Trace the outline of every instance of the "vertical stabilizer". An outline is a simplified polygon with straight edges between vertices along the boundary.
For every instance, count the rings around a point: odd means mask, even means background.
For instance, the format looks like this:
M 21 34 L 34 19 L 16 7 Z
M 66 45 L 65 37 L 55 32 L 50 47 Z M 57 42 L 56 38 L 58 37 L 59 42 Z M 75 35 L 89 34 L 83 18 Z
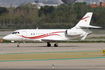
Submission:
M 93 14 L 92 12 L 88 12 L 79 22 L 75 27 L 78 28 L 80 28 L 80 26 L 89 26 L 90 24 L 91 19 Z

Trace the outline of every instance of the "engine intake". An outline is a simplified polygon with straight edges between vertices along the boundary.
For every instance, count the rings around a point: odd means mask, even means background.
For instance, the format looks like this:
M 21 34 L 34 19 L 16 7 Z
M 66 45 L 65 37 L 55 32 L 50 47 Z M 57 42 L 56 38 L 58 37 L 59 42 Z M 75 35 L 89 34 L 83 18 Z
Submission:
M 83 33 L 80 32 L 82 31 L 72 30 L 66 30 L 65 32 L 66 36 L 79 36 L 83 34 Z

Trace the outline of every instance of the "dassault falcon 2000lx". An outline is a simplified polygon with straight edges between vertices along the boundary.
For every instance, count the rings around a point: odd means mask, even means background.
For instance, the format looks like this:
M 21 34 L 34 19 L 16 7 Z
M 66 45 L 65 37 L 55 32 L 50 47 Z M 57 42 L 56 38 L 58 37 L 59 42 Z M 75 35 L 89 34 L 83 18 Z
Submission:
M 80 38 L 80 40 L 84 40 L 88 35 L 92 33 L 93 32 L 88 29 L 91 28 L 101 28 L 97 26 L 94 26 L 90 25 L 90 23 L 92 16 L 93 13 L 92 12 L 88 12 L 79 22 L 77 25 L 70 29 L 27 29 L 17 30 L 13 32 L 14 33 L 8 35 L 2 38 L 5 40 L 13 41 L 17 41 L 18 43 L 17 42 L 17 47 L 19 47 L 19 41 L 24 41 L 22 42 L 29 41 L 34 41 L 43 42 L 47 42 L 47 46 L 49 47 L 51 46 L 50 42 L 55 42 L 54 46 L 57 47 L 58 47 L 58 42 L 61 41 L 70 41 L 76 38 Z

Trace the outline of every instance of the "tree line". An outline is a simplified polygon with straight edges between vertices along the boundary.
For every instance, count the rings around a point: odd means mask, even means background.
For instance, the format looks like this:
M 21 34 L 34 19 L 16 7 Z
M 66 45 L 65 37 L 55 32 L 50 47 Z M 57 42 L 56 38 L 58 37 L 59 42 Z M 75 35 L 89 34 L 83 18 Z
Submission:
M 43 29 L 69 29 L 77 24 L 82 17 L 88 12 L 92 12 L 94 13 L 93 16 L 91 23 L 93 25 L 101 26 L 104 30 L 105 28 L 105 7 L 100 7 L 92 8 L 91 6 L 84 2 L 84 3 L 67 4 L 62 4 L 56 7 L 50 6 L 45 6 L 40 8 L 42 9 L 38 9 L 35 5 L 32 5 L 29 3 L 25 5 L 20 5 L 20 6 L 16 8 L 12 7 L 8 8 L 4 7 L 0 7 L 0 29 L 25 29 L 29 28 L 34 29 L 38 27 L 38 28 Z

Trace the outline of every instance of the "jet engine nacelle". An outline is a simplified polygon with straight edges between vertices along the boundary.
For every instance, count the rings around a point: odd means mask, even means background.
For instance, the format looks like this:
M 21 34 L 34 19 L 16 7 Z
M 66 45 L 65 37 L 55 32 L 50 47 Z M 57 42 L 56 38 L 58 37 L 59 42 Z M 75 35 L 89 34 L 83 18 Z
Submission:
M 65 34 L 67 35 L 65 36 L 72 36 L 70 37 L 78 36 L 82 36 L 84 34 L 80 31 L 74 30 L 66 30 Z

